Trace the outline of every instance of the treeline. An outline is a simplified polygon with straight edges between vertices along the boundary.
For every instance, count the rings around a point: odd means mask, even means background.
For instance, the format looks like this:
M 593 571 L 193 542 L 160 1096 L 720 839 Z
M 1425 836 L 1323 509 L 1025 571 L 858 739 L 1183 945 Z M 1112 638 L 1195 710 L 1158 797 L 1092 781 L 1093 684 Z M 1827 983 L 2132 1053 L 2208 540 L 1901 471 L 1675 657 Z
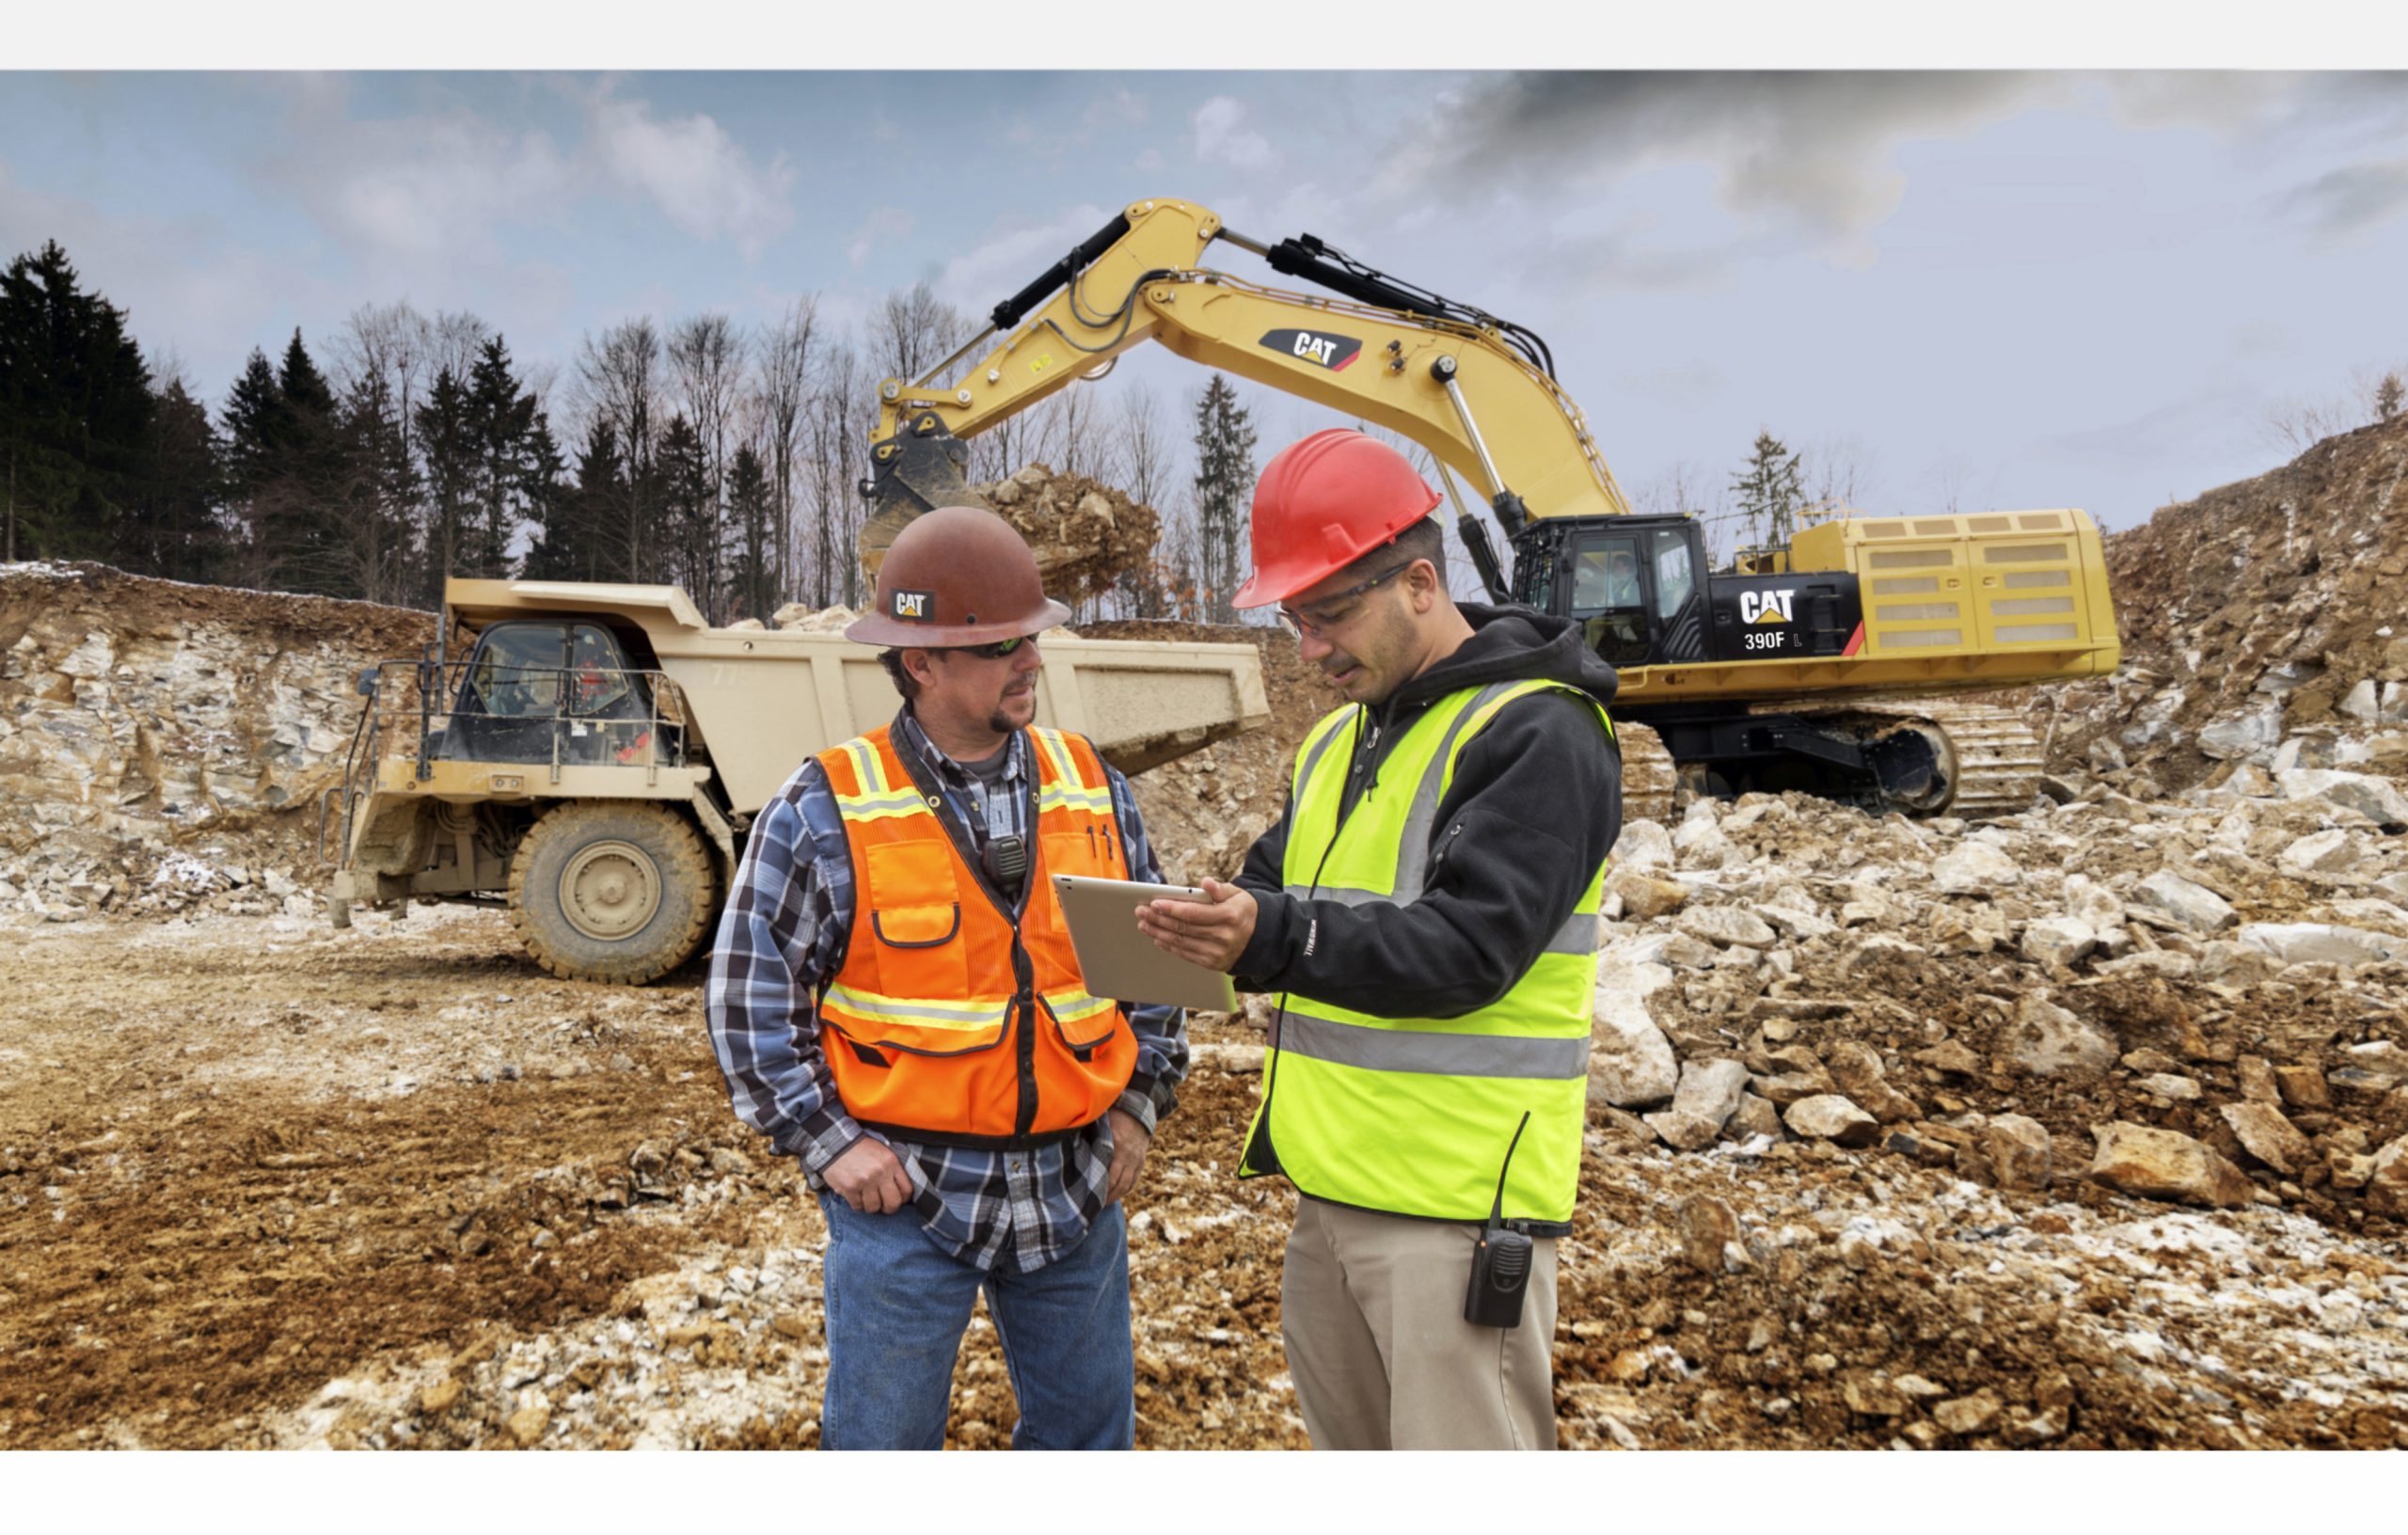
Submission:
M 717 623 L 768 616 L 788 601 L 858 604 L 863 596 L 854 552 L 879 378 L 919 376 L 971 336 L 973 324 L 922 285 L 893 294 L 858 327 L 824 324 L 815 297 L 798 299 L 773 323 L 747 330 L 721 315 L 626 321 L 585 339 L 564 370 L 522 365 L 502 334 L 469 313 L 422 314 L 405 303 L 361 307 L 314 349 L 299 330 L 276 349 L 256 349 L 214 411 L 177 367 L 146 360 L 123 310 L 85 287 L 64 251 L 55 242 L 11 261 L 0 280 L 0 458 L 7 560 L 96 560 L 142 575 L 436 608 L 446 576 L 676 583 Z M 971 441 L 973 479 L 999 479 L 1034 461 L 1108 482 L 1164 514 L 1166 532 L 1154 562 L 1083 615 L 1227 619 L 1243 556 L 1255 432 L 1238 394 L 1216 374 L 1189 399 L 1183 433 L 1145 388 L 1071 388 Z

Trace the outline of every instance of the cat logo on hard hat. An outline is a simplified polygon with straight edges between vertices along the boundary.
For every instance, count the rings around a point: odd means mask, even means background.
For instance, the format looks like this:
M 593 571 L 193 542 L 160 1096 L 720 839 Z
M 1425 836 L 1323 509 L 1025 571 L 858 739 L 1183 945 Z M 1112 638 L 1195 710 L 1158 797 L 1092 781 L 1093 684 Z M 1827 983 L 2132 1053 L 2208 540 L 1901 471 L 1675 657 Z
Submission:
M 1335 372 L 1343 370 L 1359 355 L 1362 343 L 1358 339 L 1301 329 L 1288 328 L 1268 331 L 1259 344 L 1279 353 Z
M 932 592 L 897 590 L 892 593 L 892 617 L 899 621 L 927 624 L 935 621 Z

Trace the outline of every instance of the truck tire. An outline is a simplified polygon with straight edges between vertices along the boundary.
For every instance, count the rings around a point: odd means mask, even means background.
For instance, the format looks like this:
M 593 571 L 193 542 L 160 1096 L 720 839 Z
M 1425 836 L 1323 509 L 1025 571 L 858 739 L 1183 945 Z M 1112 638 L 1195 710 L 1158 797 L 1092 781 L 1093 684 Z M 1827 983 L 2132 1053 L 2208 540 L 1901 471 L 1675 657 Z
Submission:
M 702 943 L 714 912 L 715 878 L 705 847 L 693 826 L 666 805 L 638 801 L 571 801 L 562 803 L 538 819 L 520 841 L 511 863 L 508 904 L 514 925 L 531 957 L 548 972 L 562 978 L 634 985 L 648 983 L 682 964 Z

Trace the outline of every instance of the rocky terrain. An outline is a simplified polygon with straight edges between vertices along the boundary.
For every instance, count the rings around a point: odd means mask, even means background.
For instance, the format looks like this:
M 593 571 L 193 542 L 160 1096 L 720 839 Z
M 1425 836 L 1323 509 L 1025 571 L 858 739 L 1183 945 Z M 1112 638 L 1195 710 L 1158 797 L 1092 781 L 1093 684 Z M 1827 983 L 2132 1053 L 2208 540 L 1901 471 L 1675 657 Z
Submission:
M 2047 794 L 2011 816 L 1906 821 L 1787 795 L 1698 804 L 1625 829 L 1608 892 L 1580 1215 L 1560 1250 L 1559 1433 L 1567 1447 L 2408 1447 L 2408 657 L 2394 632 L 2406 430 L 2358 432 L 2108 541 L 2131 666 L 2118 677 L 2023 696 L 2052 743 Z M 415 614 L 136 582 L 103 571 L 0 573 L 0 1447 L 811 1445 L 824 1353 L 816 1290 L 824 1227 L 798 1178 L 733 1118 L 704 1034 L 696 970 L 640 991 L 554 981 L 524 959 L 499 912 L 426 908 L 334 932 L 316 914 L 307 805 L 339 754 L 353 668 L 420 643 Z M 1276 1326 L 1285 1186 L 1228 1176 L 1261 1069 L 1262 1009 L 1193 1021 L 1197 1064 L 1131 1204 L 1142 1446 L 1302 1447 Z M 1264 647 L 1273 724 L 1138 778 L 1149 831 L 1173 878 L 1228 872 L 1282 801 L 1289 749 L 1327 703 L 1281 638 L 1246 631 Z M 991 1328 L 979 1317 L 958 1372 L 952 1444 L 1001 1445 L 1013 1414 Z

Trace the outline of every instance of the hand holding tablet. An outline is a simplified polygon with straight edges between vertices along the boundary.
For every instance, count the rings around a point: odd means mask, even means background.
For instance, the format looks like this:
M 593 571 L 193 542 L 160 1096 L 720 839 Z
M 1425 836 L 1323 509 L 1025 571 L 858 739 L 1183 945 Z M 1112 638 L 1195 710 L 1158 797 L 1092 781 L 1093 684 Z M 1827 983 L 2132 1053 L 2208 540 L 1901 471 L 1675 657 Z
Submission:
M 1212 953 L 1205 940 L 1235 915 L 1224 915 L 1232 899 L 1244 901 L 1244 921 L 1249 932 L 1252 925 L 1251 897 L 1217 880 L 1208 880 L 1206 889 L 1056 875 L 1054 882 L 1087 989 L 1099 998 L 1232 1012 L 1238 1005 L 1233 984 L 1226 972 L 1184 956 Z M 1150 914 L 1157 904 L 1202 907 L 1192 919 L 1166 921 Z M 1155 933 L 1167 935 L 1177 949 L 1167 949 L 1157 942 Z

